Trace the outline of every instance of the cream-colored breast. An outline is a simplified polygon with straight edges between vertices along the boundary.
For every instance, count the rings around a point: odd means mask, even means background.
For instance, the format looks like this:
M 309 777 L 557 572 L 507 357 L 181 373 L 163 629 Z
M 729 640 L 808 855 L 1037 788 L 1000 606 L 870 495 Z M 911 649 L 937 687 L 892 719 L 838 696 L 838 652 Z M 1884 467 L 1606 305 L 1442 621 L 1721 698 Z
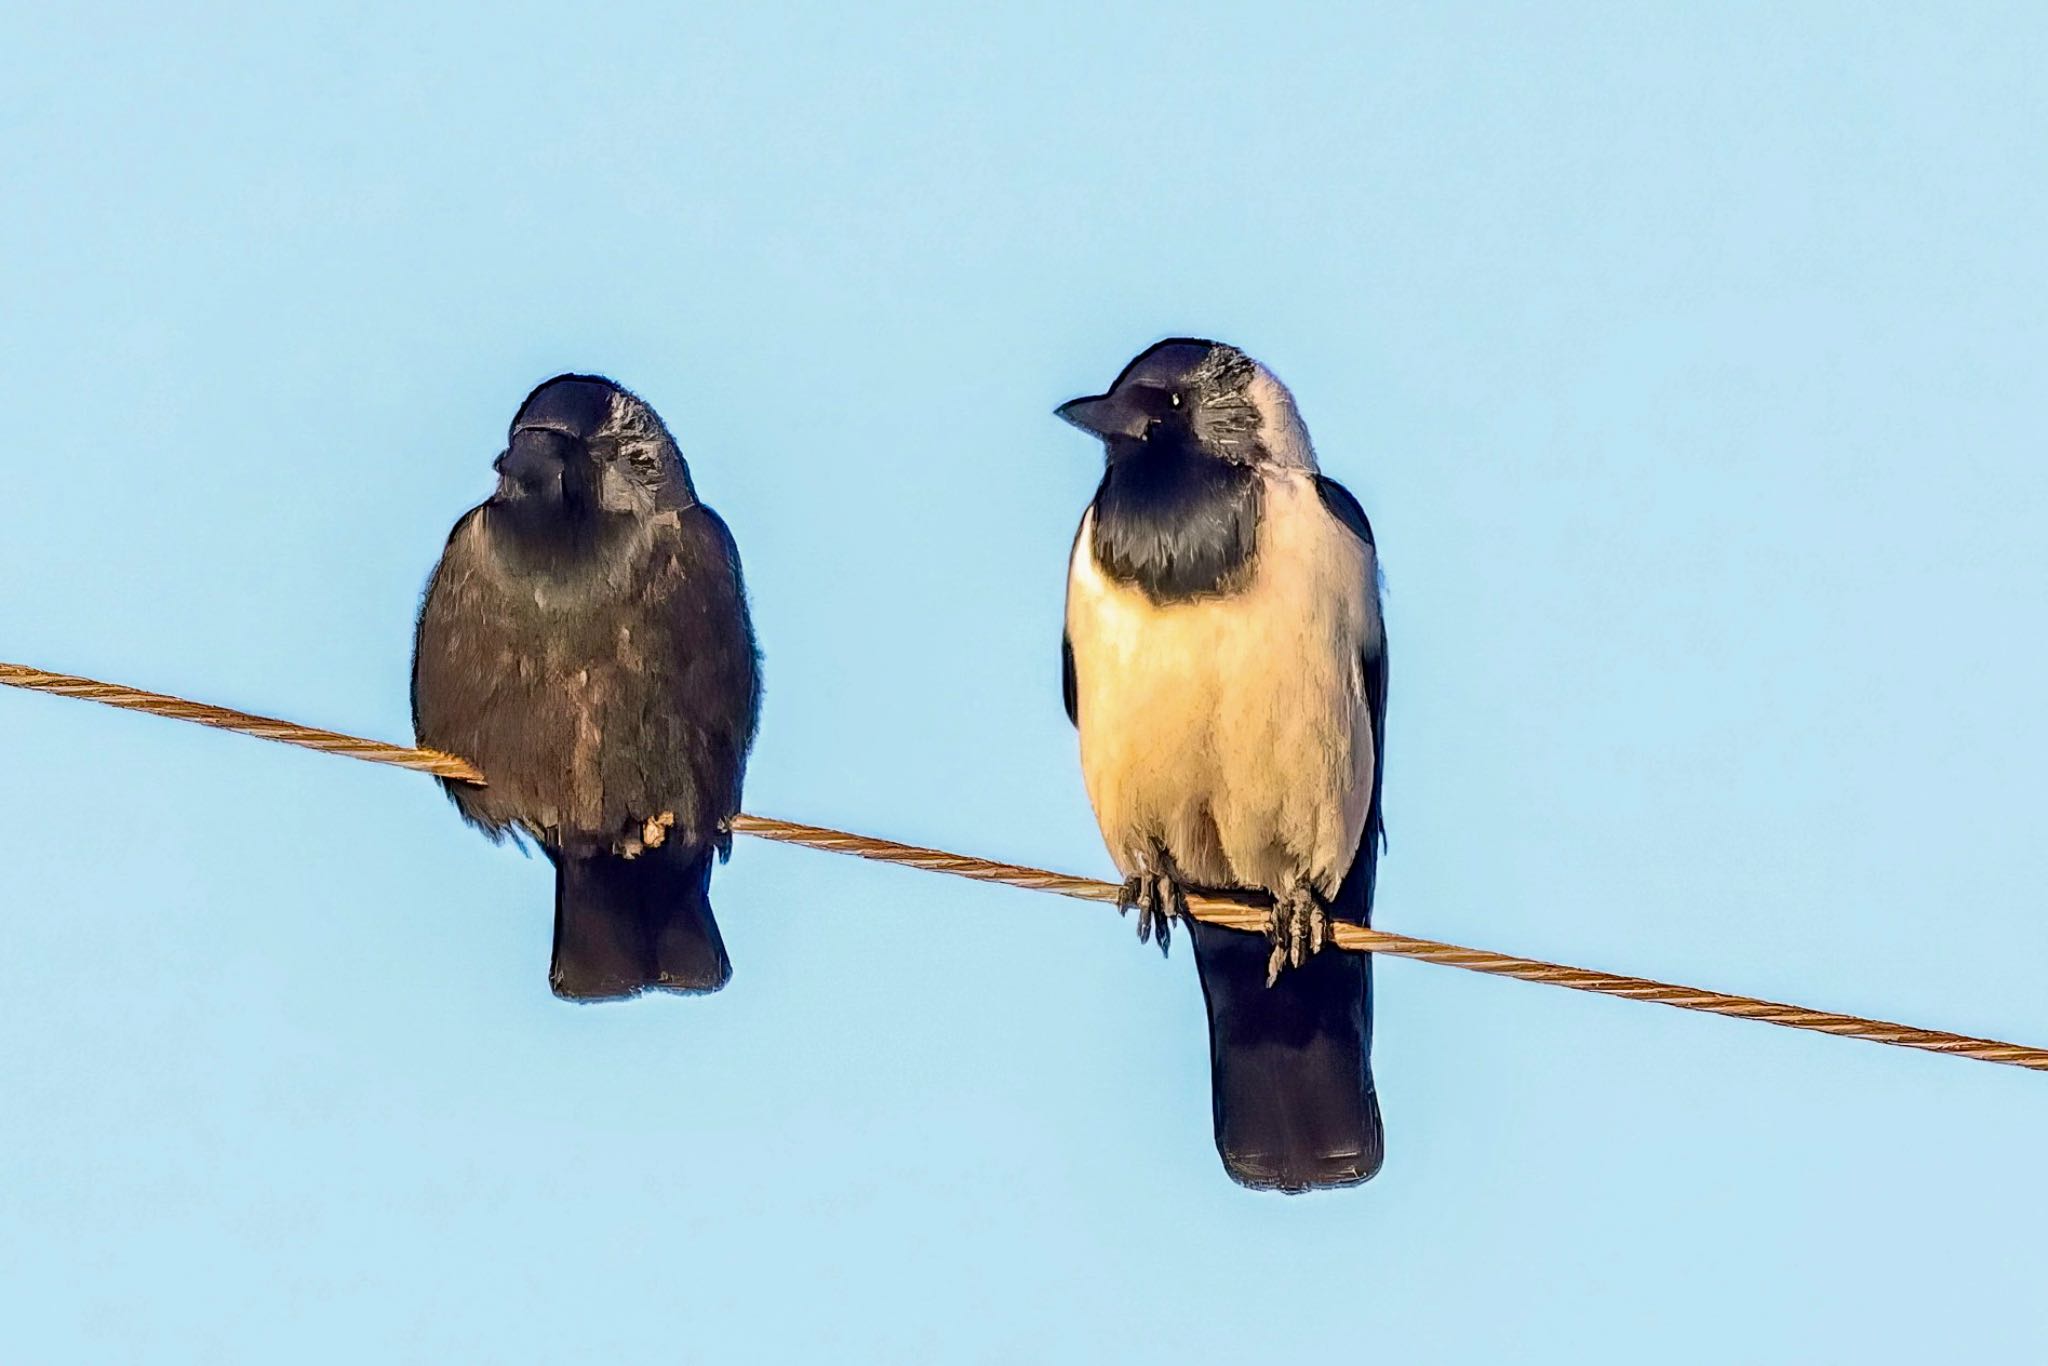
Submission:
M 1104 575 L 1091 554 L 1091 516 L 1084 519 L 1070 567 L 1066 629 L 1074 653 L 1082 766 L 1091 801 L 1112 856 L 1126 876 L 1155 870 L 1153 848 L 1163 846 L 1183 878 L 1197 885 L 1281 890 L 1301 879 L 1325 897 L 1333 897 L 1358 847 L 1368 812 L 1375 756 L 1362 672 L 1362 652 L 1379 638 L 1372 552 L 1324 507 L 1309 471 L 1268 471 L 1252 574 L 1238 593 L 1162 605 Z

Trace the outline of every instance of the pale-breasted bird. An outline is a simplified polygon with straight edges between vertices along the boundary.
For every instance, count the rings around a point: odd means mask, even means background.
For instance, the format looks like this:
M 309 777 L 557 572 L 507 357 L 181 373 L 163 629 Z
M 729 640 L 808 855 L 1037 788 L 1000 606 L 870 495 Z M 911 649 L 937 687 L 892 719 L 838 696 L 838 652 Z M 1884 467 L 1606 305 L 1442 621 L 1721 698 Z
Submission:
M 1209 1017 L 1215 1140 L 1229 1174 L 1247 1186 L 1295 1191 L 1368 1180 L 1382 1163 L 1382 1125 L 1370 1065 L 1370 963 L 1364 954 L 1321 950 L 1330 919 L 1369 924 L 1379 843 L 1387 660 L 1373 531 L 1355 498 L 1320 471 L 1291 394 L 1271 372 L 1234 347 L 1200 339 L 1161 341 L 1131 362 L 1106 394 L 1065 403 L 1058 415 L 1104 441 L 1107 467 L 1071 551 L 1063 656 L 1065 703 L 1078 731 L 1083 773 L 1100 828 L 1124 881 L 1122 906 L 1137 909 L 1139 938 L 1157 934 L 1161 948 L 1190 891 L 1263 893 L 1274 902 L 1267 938 L 1199 922 L 1190 925 Z
M 759 708 L 758 661 L 735 544 L 722 520 L 698 499 L 677 444 L 650 405 L 601 376 L 562 375 L 535 388 L 514 416 L 494 495 L 458 520 L 425 594 L 415 644 L 412 705 L 419 743 L 472 760 L 487 784 L 443 783 L 464 817 L 497 839 L 511 832 L 537 841 L 555 867 L 555 928 L 550 983 L 557 996 L 585 1001 L 631 995 L 650 986 L 697 993 L 723 987 L 732 970 L 707 896 L 714 854 L 727 854 Z

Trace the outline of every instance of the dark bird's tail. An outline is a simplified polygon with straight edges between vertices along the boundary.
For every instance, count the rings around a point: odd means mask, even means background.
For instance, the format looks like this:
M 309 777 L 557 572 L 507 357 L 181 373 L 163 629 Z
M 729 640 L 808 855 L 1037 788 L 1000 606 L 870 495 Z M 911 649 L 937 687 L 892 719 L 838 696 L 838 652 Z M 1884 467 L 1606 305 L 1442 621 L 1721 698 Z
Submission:
M 713 852 L 671 844 L 628 859 L 612 854 L 552 853 L 556 868 L 555 936 L 549 983 L 557 996 L 572 1000 L 598 1000 L 630 996 L 650 987 L 693 993 L 716 991 L 728 982 L 732 970 L 707 896 Z
M 1232 1178 L 1249 1187 L 1293 1192 L 1361 1183 L 1378 1172 L 1384 1152 L 1381 1119 L 1370 1066 L 1371 1026 L 1370 958 L 1328 947 L 1300 966 L 1284 968 L 1274 986 L 1265 985 L 1269 945 L 1263 937 L 1196 921 L 1191 928 L 1210 1024 L 1215 1143 Z

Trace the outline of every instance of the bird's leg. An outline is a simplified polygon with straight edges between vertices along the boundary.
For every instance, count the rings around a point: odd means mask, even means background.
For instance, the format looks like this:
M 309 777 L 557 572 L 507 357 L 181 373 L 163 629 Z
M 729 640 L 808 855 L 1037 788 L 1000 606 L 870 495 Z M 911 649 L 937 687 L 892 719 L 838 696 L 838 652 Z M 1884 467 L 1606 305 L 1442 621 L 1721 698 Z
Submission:
M 1327 935 L 1328 918 L 1321 901 L 1304 881 L 1298 881 L 1275 897 L 1267 928 L 1267 936 L 1271 945 L 1267 975 L 1267 986 L 1275 985 L 1284 966 L 1300 967 L 1311 954 L 1321 951 Z
M 1153 927 L 1162 957 L 1168 956 L 1171 926 L 1173 921 L 1188 915 L 1186 894 L 1177 881 L 1171 874 L 1161 873 L 1154 876 L 1155 892 L 1155 907 Z M 1144 929 L 1141 923 L 1140 932 L 1141 943 L 1144 938 Z
M 1158 873 L 1142 872 L 1125 880 L 1119 891 L 1117 903 L 1120 914 L 1137 909 L 1137 932 L 1141 943 L 1152 941 L 1155 935 L 1163 956 L 1168 953 L 1171 919 L 1186 914 L 1186 895 L 1170 875 Z
M 1149 937 L 1150 919 L 1156 910 L 1156 888 L 1154 878 L 1148 873 L 1140 873 L 1126 878 L 1119 890 L 1116 904 L 1121 916 L 1134 909 L 1138 912 L 1138 932 L 1142 943 Z
M 637 830 L 630 830 L 613 843 L 613 852 L 629 860 L 636 858 L 647 851 L 660 848 L 665 842 L 676 821 L 673 812 L 665 811 L 656 816 L 646 819 Z

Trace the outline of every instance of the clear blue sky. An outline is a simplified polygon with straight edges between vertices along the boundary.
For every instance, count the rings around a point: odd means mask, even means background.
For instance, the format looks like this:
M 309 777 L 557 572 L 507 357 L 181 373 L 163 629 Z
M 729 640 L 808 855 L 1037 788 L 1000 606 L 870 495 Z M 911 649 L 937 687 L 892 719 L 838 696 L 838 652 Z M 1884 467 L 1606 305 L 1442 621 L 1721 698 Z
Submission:
M 1324 461 L 1370 509 L 1386 562 L 1394 666 L 1381 923 L 1393 929 L 2022 1040 L 2048 1043 L 2047 709 L 2048 19 L 2037 6 L 1174 6 L 974 14 L 943 6 L 206 14 L 16 6 L 0 22 L 0 306 L 5 306 L 0 655 L 403 740 L 411 618 L 449 523 L 485 493 L 506 420 L 531 383 L 565 368 L 607 371 L 658 405 L 742 546 L 766 657 L 767 708 L 749 809 L 1079 871 L 1107 872 L 1057 693 L 1063 560 L 1100 452 L 1049 415 L 1162 334 L 1209 333 L 1250 348 L 1294 386 Z M 1387 961 L 1378 974 L 1387 1169 L 1363 1189 L 1293 1201 L 1233 1188 L 1211 1149 L 1201 1006 L 1184 948 L 1166 965 L 1104 909 L 743 841 L 714 888 L 738 975 L 722 996 L 577 1010 L 548 996 L 549 871 L 467 831 L 428 780 L 64 701 L 0 694 L 0 1354 L 11 1360 L 1446 1361 L 2041 1360 L 2048 1077 Z

